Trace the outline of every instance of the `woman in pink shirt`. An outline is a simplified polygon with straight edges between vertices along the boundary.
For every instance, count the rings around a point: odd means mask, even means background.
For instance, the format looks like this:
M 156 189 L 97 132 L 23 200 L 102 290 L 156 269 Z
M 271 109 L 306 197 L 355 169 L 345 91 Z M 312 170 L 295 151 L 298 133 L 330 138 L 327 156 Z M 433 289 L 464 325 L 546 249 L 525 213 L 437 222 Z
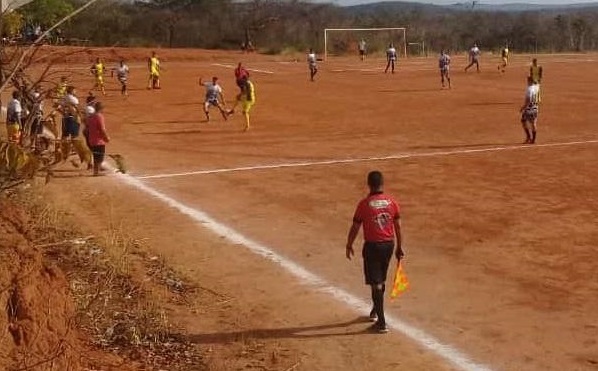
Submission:
M 105 156 L 105 146 L 110 140 L 105 127 L 105 121 L 103 113 L 103 105 L 100 101 L 95 104 L 95 113 L 89 117 L 87 121 L 89 134 L 89 141 L 90 149 L 93 154 L 93 164 L 94 176 L 98 176 Z

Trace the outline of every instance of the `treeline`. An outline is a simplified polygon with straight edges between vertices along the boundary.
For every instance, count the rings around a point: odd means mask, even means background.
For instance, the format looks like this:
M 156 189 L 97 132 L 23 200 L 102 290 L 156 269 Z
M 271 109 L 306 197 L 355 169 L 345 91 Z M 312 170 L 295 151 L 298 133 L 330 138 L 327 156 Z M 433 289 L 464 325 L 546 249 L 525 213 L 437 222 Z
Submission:
M 64 39 L 88 39 L 95 46 L 148 46 L 232 49 L 250 41 L 260 52 L 279 53 L 288 50 L 304 51 L 309 46 L 321 51 L 323 47 L 323 29 L 333 27 L 407 27 L 408 42 L 425 42 L 429 51 L 444 48 L 455 50 L 465 50 L 477 41 L 484 50 L 498 49 L 507 42 L 513 50 L 524 52 L 552 52 L 598 50 L 598 8 L 510 12 L 485 11 L 476 9 L 458 10 L 433 6 L 400 3 L 369 7 L 341 7 L 330 4 L 316 4 L 293 0 L 254 0 L 242 2 L 227 0 L 148 0 L 132 2 L 102 0 L 63 28 Z M 24 22 L 49 26 L 50 18 L 55 19 L 57 9 L 71 9 L 79 0 L 36 0 L 20 10 Z

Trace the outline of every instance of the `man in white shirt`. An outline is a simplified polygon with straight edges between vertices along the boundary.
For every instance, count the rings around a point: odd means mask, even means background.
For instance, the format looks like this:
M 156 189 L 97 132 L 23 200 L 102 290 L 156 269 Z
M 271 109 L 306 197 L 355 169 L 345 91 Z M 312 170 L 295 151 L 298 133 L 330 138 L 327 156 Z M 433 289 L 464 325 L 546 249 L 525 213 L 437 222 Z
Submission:
M 12 98 L 9 102 L 7 106 L 7 120 L 6 120 L 8 140 L 10 142 L 18 143 L 20 141 L 22 125 L 22 106 L 20 100 L 20 93 L 17 91 L 13 91 Z
M 470 50 L 469 53 L 469 61 L 470 61 L 469 65 L 465 68 L 465 72 L 467 72 L 469 68 L 475 65 L 478 73 L 480 72 L 479 61 L 480 54 L 481 52 L 476 43 Z
M 397 59 L 397 53 L 395 48 L 393 44 L 391 43 L 388 48 L 386 52 L 387 60 L 387 64 L 385 69 L 385 73 L 387 73 L 389 68 L 391 68 L 391 73 L 395 74 L 394 73 L 395 69 L 395 63 Z
M 60 103 L 59 110 L 63 117 L 62 124 L 62 139 L 69 138 L 69 137 L 73 139 L 78 137 L 80 127 L 79 120 L 80 114 L 79 107 L 79 99 L 75 96 L 76 92 L 74 86 L 67 86 L 66 94 L 62 99 Z
M 129 67 L 126 65 L 124 60 L 121 60 L 116 68 L 112 70 L 112 76 L 116 70 L 116 76 L 118 80 L 121 85 L 121 95 L 126 96 L 128 96 L 127 83 L 127 81 L 129 73 Z
M 534 144 L 536 140 L 539 98 L 539 85 L 530 77 L 528 77 L 528 86 L 526 91 L 524 103 L 520 110 L 521 114 L 521 122 L 526 135 L 525 144 Z
M 227 113 L 225 109 L 225 102 L 222 89 L 218 82 L 218 77 L 213 77 L 211 82 L 203 82 L 202 78 L 199 79 L 199 84 L 205 87 L 206 90 L 205 95 L 204 108 L 204 112 L 206 116 L 206 119 L 209 123 L 210 119 L 209 110 L 210 106 L 214 106 L 218 108 L 221 114 L 226 121 L 228 118 Z
M 367 53 L 367 45 L 365 40 L 364 39 L 360 39 L 358 47 L 359 47 L 359 53 L 362 61 L 364 61 Z
M 313 83 L 316 74 L 317 74 L 318 70 L 317 65 L 317 60 L 316 53 L 310 47 L 308 54 L 307 59 L 310 72 L 310 79 Z

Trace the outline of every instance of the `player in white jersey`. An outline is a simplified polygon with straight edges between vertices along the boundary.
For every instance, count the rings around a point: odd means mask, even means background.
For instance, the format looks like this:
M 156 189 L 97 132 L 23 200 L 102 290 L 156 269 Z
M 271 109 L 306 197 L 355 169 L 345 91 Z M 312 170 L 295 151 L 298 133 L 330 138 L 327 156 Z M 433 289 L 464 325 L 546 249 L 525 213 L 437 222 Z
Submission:
M 441 77 L 441 84 L 443 89 L 445 86 L 445 78 L 448 83 L 449 90 L 451 87 L 451 81 L 449 72 L 451 59 L 447 51 L 441 50 L 440 56 L 439 59 L 439 69 Z
M 312 82 L 315 81 L 314 78 L 318 71 L 317 64 L 317 60 L 316 53 L 310 48 L 307 56 L 307 60 L 309 68 L 310 74 L 310 79 Z
M 361 58 L 362 61 L 364 61 L 366 57 L 367 53 L 367 44 L 365 40 L 366 39 L 361 39 L 358 44 L 359 54 Z
M 218 77 L 213 77 L 211 82 L 203 82 L 202 78 L 199 79 L 199 84 L 205 87 L 206 90 L 205 95 L 204 108 L 204 112 L 206 116 L 207 121 L 211 121 L 210 120 L 209 110 L 210 106 L 214 106 L 218 108 L 221 114 L 226 121 L 228 117 L 225 107 L 225 102 L 222 89 L 218 82 Z
M 521 122 L 526 135 L 525 144 L 534 144 L 536 140 L 538 114 L 539 98 L 539 85 L 530 77 L 527 78 L 528 85 L 525 96 L 525 100 L 523 105 L 520 110 L 521 114 Z
M 477 72 L 480 72 L 479 60 L 481 52 L 477 44 L 473 44 L 475 45 L 469 50 L 469 65 L 464 69 L 467 73 L 468 69 L 474 65 L 476 65 L 476 68 Z
M 391 42 L 386 52 L 387 60 L 387 64 L 385 69 L 385 73 L 387 73 L 389 68 L 391 68 L 391 71 L 394 75 L 395 67 L 395 63 L 397 59 L 397 52 L 393 44 Z
M 127 81 L 129 73 L 129 67 L 126 65 L 124 60 L 121 60 L 118 66 L 111 71 L 111 75 L 113 76 L 115 71 L 118 80 L 121 85 L 121 95 L 128 96 Z

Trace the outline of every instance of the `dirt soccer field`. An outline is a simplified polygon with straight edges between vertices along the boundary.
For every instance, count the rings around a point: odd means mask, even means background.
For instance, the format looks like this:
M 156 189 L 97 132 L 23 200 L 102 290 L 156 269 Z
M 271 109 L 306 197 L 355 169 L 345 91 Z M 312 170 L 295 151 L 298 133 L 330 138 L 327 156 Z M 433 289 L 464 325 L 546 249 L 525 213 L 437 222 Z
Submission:
M 519 120 L 530 56 L 515 56 L 504 75 L 497 71 L 498 57 L 483 56 L 481 73 L 463 71 L 464 57 L 452 58 L 453 90 L 440 90 L 436 58 L 400 60 L 396 75 L 383 74 L 384 61 L 337 58 L 321 64 L 315 83 L 309 82 L 306 62 L 289 62 L 280 57 L 187 51 L 184 61 L 173 52 L 163 51 L 162 91 L 145 91 L 146 73 L 143 62 L 132 62 L 131 95 L 127 101 L 118 96 L 116 82 L 111 79 L 106 104 L 107 125 L 113 139 L 109 150 L 125 155 L 131 175 L 81 180 L 82 186 L 110 199 L 85 205 L 87 215 L 97 219 L 117 215 L 150 240 L 155 249 L 184 271 L 228 289 L 243 309 L 236 320 L 243 331 L 232 332 L 225 325 L 209 324 L 208 315 L 186 317 L 191 338 L 209 348 L 242 337 L 291 342 L 299 361 L 273 369 L 314 370 L 598 370 L 598 169 L 598 130 L 596 119 L 598 55 L 555 55 L 538 57 L 544 71 L 537 145 L 524 145 Z M 390 335 L 369 335 L 359 317 L 369 311 L 369 290 L 363 283 L 360 258 L 349 262 L 344 258 L 346 234 L 357 201 L 366 194 L 365 175 L 376 168 L 386 175 L 387 190 L 401 201 L 406 254 L 405 267 L 411 283 L 411 291 L 388 305 Z M 202 122 L 203 89 L 196 84 L 199 77 L 219 76 L 229 102 L 236 93 L 232 68 L 242 59 L 250 70 L 257 93 L 250 132 L 242 133 L 243 117 L 238 113 L 226 122 L 213 110 L 211 123 Z M 81 96 L 91 84 L 91 79 L 79 78 Z

